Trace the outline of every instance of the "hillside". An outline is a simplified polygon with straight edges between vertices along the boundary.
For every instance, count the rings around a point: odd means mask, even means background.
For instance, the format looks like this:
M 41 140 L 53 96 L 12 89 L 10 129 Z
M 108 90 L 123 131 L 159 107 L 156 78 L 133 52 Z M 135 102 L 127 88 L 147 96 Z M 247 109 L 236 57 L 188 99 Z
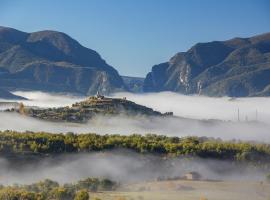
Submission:
M 26 33 L 10 28 L 0 27 L 0 86 L 2 89 L 31 90 L 37 90 L 63 92 L 69 92 L 85 94 L 93 94 L 99 91 L 107 93 L 124 90 L 125 88 L 123 81 L 116 70 L 105 62 L 98 53 L 93 50 L 84 47 L 75 40 L 63 33 L 54 31 L 42 31 L 31 33 Z
M 270 96 L 270 33 L 248 38 L 236 38 L 226 41 L 217 41 L 206 43 L 198 43 L 186 52 L 182 52 L 178 53 L 167 62 L 156 65 L 152 67 L 152 71 L 148 73 L 144 82 L 144 91 L 149 92 L 170 91 L 179 92 L 185 94 L 200 94 L 212 96 L 231 96 L 235 97 L 254 96 Z
M 8 91 L 1 89 L 0 90 L 0 99 L 6 99 L 19 100 L 23 100 L 24 99 L 25 101 L 26 98 L 18 96 L 13 94 Z
M 130 92 L 138 93 L 143 92 L 143 88 L 144 78 L 138 77 L 122 76 L 122 78 L 126 86 Z
M 123 99 L 115 98 L 109 98 L 102 96 L 98 95 L 96 96 L 92 96 L 87 99 L 83 101 L 72 104 L 72 106 L 56 108 L 48 108 L 48 109 L 32 107 L 26 107 L 22 105 L 16 109 L 6 110 L 8 111 L 15 112 L 32 117 L 40 119 L 52 121 L 75 122 L 77 123 L 86 122 L 93 117 L 99 115 L 120 115 L 118 114 L 132 115 L 159 116 L 171 114 L 167 113 L 163 114 L 150 108 L 137 104 L 124 98 Z

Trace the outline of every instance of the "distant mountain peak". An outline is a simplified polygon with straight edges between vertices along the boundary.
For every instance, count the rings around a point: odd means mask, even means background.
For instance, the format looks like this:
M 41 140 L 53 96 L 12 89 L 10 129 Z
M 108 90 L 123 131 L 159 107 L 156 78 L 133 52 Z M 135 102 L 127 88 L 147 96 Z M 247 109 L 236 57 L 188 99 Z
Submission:
M 0 27 L 0 68 L 8 70 L 10 74 L 0 74 L 0 87 L 4 88 L 19 89 L 29 89 L 48 90 L 67 91 L 86 94 L 94 94 L 99 89 L 103 91 L 110 92 L 115 90 L 119 91 L 125 89 L 123 81 L 116 70 L 105 62 L 97 52 L 83 46 L 78 42 L 66 34 L 61 32 L 48 30 L 31 33 L 22 32 L 15 29 L 4 27 Z
M 0 41 L 4 41 L 9 43 L 16 44 L 21 42 L 27 38 L 28 34 L 26 33 L 12 28 L 0 26 Z
M 235 38 L 225 41 L 216 41 L 205 43 L 199 43 L 190 48 L 187 52 L 181 52 L 174 55 L 168 62 L 153 66 L 151 71 L 146 77 L 144 84 L 144 91 L 150 92 L 157 91 L 173 91 L 188 94 L 201 94 L 215 96 L 254 96 L 270 93 L 264 91 L 269 91 L 270 83 L 270 32 L 249 38 Z
M 31 33 L 27 39 L 27 42 L 47 42 L 49 43 L 58 49 L 64 51 L 62 52 L 70 53 L 72 48 L 76 49 L 77 48 L 80 46 L 81 46 L 78 42 L 67 35 L 61 32 L 53 31 L 45 30 L 47 31 L 42 31 Z

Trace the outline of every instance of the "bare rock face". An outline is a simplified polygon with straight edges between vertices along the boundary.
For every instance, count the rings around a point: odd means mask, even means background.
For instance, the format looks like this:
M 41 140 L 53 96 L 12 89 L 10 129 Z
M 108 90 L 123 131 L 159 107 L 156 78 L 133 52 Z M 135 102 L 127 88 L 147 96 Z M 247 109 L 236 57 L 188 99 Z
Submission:
M 206 43 L 198 43 L 186 52 L 176 53 L 168 62 L 153 66 L 151 72 L 147 74 L 144 84 L 144 91 L 148 92 L 161 91 L 170 91 L 179 92 L 185 94 L 201 94 L 213 96 L 256 96 L 269 95 L 270 79 L 270 33 L 249 38 L 237 38 L 226 41 L 217 41 Z
M 144 78 L 139 77 L 123 76 L 122 77 L 122 78 L 126 86 L 130 92 L 137 93 L 141 93 L 143 92 L 143 88 Z
M 93 94 L 99 91 L 107 94 L 111 92 L 125 90 L 125 86 L 122 79 L 116 70 L 105 62 L 98 53 L 81 45 L 75 40 L 63 33 L 54 31 L 43 31 L 31 33 L 26 33 L 13 29 L 4 27 L 0 27 L 0 88 L 17 89 L 54 91 L 65 92 L 72 92 L 86 94 Z

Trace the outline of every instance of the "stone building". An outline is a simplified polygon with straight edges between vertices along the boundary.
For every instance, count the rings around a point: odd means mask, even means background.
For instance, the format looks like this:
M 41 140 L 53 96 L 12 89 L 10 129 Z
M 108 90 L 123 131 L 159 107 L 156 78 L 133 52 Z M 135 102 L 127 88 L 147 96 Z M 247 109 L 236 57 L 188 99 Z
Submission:
M 201 179 L 201 175 L 199 173 L 195 172 L 190 172 L 186 174 L 184 175 L 186 176 L 184 176 L 186 180 L 200 180 Z

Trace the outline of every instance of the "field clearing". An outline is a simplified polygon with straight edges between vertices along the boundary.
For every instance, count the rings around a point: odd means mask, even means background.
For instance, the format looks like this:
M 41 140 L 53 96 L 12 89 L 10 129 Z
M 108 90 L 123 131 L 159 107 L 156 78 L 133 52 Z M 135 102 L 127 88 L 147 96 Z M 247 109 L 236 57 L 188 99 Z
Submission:
M 258 182 L 238 181 L 224 181 L 220 182 L 206 181 L 190 181 L 178 180 L 176 181 L 148 182 L 137 184 L 133 184 L 112 192 L 90 193 L 90 197 L 95 197 L 99 198 L 103 200 L 198 200 L 206 198 L 208 200 L 268 200 L 270 197 L 270 184 L 262 183 Z

